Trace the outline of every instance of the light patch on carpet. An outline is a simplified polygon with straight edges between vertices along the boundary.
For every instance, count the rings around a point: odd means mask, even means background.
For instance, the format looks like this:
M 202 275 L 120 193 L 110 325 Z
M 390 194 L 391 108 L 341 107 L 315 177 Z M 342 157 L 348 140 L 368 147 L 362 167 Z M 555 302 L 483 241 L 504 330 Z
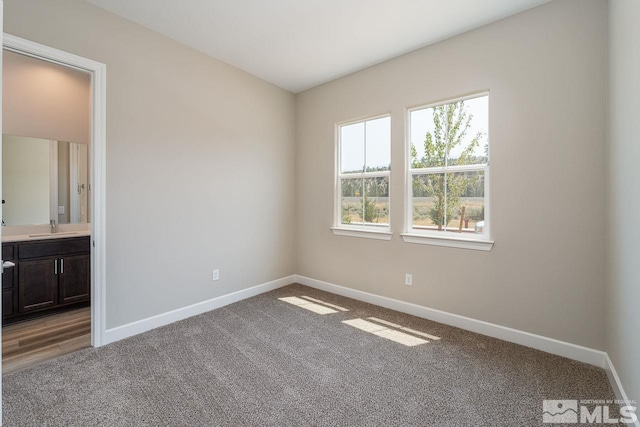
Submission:
M 399 329 L 408 332 L 412 334 L 417 335 L 434 340 L 439 340 L 442 338 L 432 335 L 399 325 L 385 320 L 373 317 L 369 317 L 368 320 L 369 320 Z
M 384 324 L 384 325 L 396 328 L 402 328 L 402 326 L 388 321 L 373 317 L 368 317 L 368 321 L 369 320 L 379 323 Z
M 338 311 L 328 307 L 319 304 L 313 303 L 304 299 L 296 297 L 285 297 L 283 298 L 277 298 L 280 300 L 288 303 L 305 309 L 321 315 L 337 313 Z
M 350 320 L 346 320 L 341 322 L 366 332 L 372 333 L 388 329 L 384 327 L 371 322 L 369 322 L 363 319 L 352 319 Z
M 303 299 L 296 297 L 285 297 L 281 298 L 277 298 L 281 301 L 283 301 L 293 305 L 298 305 L 307 304 L 310 302 Z
M 399 330 L 390 329 L 378 323 L 382 323 L 383 323 L 389 326 L 400 329 L 405 329 L 409 331 L 418 332 L 386 321 L 382 321 L 377 323 L 371 322 L 360 318 L 342 321 L 342 323 L 349 325 L 358 329 L 395 342 L 408 346 L 414 346 L 427 343 L 430 341 L 405 333 Z M 381 320 L 376 318 L 368 318 L 372 320 Z
M 343 307 L 334 304 L 328 303 L 324 301 L 310 297 L 306 296 L 302 296 L 304 299 L 318 303 L 338 310 L 344 312 L 350 311 L 349 310 Z
M 422 336 L 426 338 L 428 338 L 432 340 L 439 340 L 442 338 L 432 335 L 422 332 L 410 328 L 404 327 L 402 327 L 401 330 L 417 335 Z
M 387 329 L 373 333 L 376 335 L 407 346 L 414 346 L 422 344 L 428 343 L 428 341 L 396 330 Z

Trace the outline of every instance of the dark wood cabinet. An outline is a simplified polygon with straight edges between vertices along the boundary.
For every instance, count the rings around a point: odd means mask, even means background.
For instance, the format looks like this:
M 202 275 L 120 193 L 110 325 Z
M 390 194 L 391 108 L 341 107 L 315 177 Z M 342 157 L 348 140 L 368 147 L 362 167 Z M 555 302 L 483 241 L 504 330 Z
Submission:
M 2 310 L 3 318 L 9 317 L 16 314 L 17 292 L 16 293 L 17 283 L 17 266 L 4 268 L 2 275 Z M 12 244 L 2 245 L 2 260 L 16 262 L 15 253 L 16 255 L 15 246 Z
M 2 291 L 2 311 L 3 317 L 7 318 L 12 316 L 15 314 L 14 305 L 15 307 L 14 300 L 14 295 L 13 291 Z
M 69 256 L 61 259 L 59 279 L 59 300 L 60 304 L 64 304 L 82 301 L 88 301 L 90 297 L 90 255 L 78 255 L 76 256 Z
M 14 287 L 15 275 L 15 267 L 5 267 L 3 272 L 2 275 L 2 287 L 3 291 L 6 289 L 11 289 Z M 14 261 L 12 260 L 7 260 L 3 258 L 4 261 Z
M 20 320 L 34 313 L 42 314 L 44 312 L 82 304 L 86 305 L 90 300 L 90 237 L 71 237 L 65 238 L 3 244 L 3 256 L 13 255 L 12 261 L 16 264 L 7 275 L 3 275 L 3 320 L 8 321 Z
M 58 282 L 57 269 L 56 265 L 58 260 L 54 258 L 18 262 L 18 275 L 19 279 L 18 290 L 18 313 L 25 313 L 45 309 L 57 305 L 58 301 Z
M 4 269 L 2 276 L 2 287 L 3 291 L 6 289 L 11 289 L 14 287 L 15 271 L 15 267 L 8 267 Z M 15 261 L 15 255 L 14 245 L 3 245 L 2 252 L 2 261 Z

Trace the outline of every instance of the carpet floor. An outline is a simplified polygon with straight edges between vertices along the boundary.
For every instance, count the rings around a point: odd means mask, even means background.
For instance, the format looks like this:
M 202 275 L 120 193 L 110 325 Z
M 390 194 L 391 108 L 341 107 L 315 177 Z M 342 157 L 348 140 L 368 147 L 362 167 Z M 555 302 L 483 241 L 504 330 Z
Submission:
M 542 399 L 616 399 L 603 369 L 299 285 L 291 285 L 97 349 L 85 349 L 3 377 L 4 426 L 405 426 L 542 426 Z

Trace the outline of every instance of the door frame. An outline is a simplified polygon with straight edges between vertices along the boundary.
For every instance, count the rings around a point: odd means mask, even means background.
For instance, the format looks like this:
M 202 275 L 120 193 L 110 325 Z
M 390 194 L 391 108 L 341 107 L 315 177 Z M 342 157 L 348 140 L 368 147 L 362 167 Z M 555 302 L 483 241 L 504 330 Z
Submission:
M 2 189 L 2 140 L 1 136 L 2 132 L 2 106 L 1 102 L 2 98 L 2 84 L 0 84 L 0 195 L 1 197 Z M 4 5 L 3 0 L 0 0 L 0 44 L 3 44 L 4 34 L 4 28 L 3 24 L 4 20 Z M 2 403 L 2 363 L 0 363 L 0 426 L 3 426 Z M 0 83 L 3 77 L 3 56 L 0 56 Z M 2 342 L 2 329 L 0 324 L 0 354 L 1 356 Z M 0 276 L 4 269 L 3 265 L 4 261 L 0 259 Z M 2 308 L 1 293 L 0 296 L 0 320 L 2 317 Z M 0 204 L 0 217 L 2 217 L 2 204 Z M 0 242 L 1 244 L 2 228 L 0 225 Z M 1 253 L 0 254 L 0 258 L 2 258 Z
M 79 70 L 91 74 L 91 123 L 90 171 L 92 215 L 91 228 L 91 345 L 96 348 L 105 344 L 106 318 L 106 223 L 105 215 L 106 211 L 106 65 L 89 59 L 8 34 L 3 33 L 3 49 Z

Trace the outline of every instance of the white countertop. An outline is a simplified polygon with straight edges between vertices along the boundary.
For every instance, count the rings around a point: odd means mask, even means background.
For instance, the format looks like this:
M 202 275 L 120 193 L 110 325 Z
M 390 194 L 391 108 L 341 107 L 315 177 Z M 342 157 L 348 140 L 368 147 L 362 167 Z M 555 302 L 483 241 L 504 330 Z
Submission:
M 16 235 L 2 236 L 2 242 L 5 243 L 23 241 L 29 241 L 46 240 L 53 239 L 68 238 L 90 236 L 90 231 L 76 231 L 72 232 L 64 232 L 44 234 L 42 233 L 35 233 L 31 235 L 27 234 Z
M 91 224 L 61 224 L 57 225 L 57 233 L 50 233 L 50 225 L 45 225 L 11 226 L 2 226 L 2 243 L 8 242 L 31 241 L 67 238 L 91 236 Z

